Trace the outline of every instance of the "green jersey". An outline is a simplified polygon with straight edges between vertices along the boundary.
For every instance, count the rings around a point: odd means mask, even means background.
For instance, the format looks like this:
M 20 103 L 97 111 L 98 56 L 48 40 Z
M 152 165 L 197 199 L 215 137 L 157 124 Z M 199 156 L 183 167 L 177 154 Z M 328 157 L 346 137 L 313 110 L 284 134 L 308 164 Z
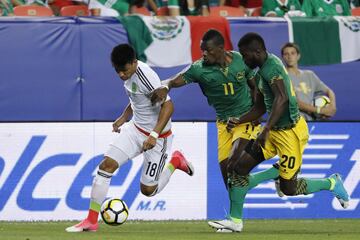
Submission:
M 303 3 L 302 7 L 302 11 L 306 13 L 306 16 L 335 16 L 340 15 L 345 16 L 349 16 L 351 15 L 350 11 L 350 7 L 348 1 L 346 0 L 304 0 Z
M 300 0 L 287 0 L 283 5 L 280 1 L 276 0 L 265 0 L 267 1 L 263 1 L 262 10 L 262 16 L 265 16 L 270 13 L 274 13 L 277 15 L 275 16 L 281 17 L 285 15 L 288 11 L 301 10 L 301 5 L 299 1 Z
M 195 82 L 199 84 L 203 93 L 207 98 L 209 105 L 215 108 L 216 114 L 218 120 L 226 121 L 230 117 L 237 117 L 249 111 L 253 104 L 250 89 L 247 83 L 248 78 L 253 77 L 253 72 L 246 66 L 241 55 L 236 52 L 232 52 L 232 62 L 225 69 L 217 65 L 212 65 L 212 66 L 204 64 L 203 59 L 201 59 L 193 63 L 189 69 L 184 73 L 183 77 L 186 83 Z
M 284 111 L 276 124 L 275 123 L 274 129 L 280 129 L 292 127 L 296 123 L 299 118 L 299 111 L 298 107 L 295 93 L 291 83 L 291 81 L 286 69 L 279 58 L 272 54 L 268 54 L 268 58 L 258 72 L 260 79 L 258 82 L 259 89 L 264 96 L 264 101 L 266 106 L 266 110 L 269 115 L 272 110 L 274 99 L 274 95 L 272 91 L 271 86 L 275 81 L 283 81 L 285 88 L 289 101 L 289 105 Z

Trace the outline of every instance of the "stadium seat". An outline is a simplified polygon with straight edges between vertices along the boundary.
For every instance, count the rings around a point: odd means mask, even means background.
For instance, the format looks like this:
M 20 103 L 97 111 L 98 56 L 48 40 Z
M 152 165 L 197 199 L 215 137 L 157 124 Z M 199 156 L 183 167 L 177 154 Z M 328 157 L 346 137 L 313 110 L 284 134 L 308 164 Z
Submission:
M 90 12 L 87 6 L 85 5 L 73 5 L 69 6 L 65 6 L 60 9 L 60 15 L 63 16 L 89 16 L 90 14 Z
M 261 16 L 261 13 L 262 7 L 256 7 L 258 8 L 254 8 L 251 13 L 251 16 Z
M 360 7 L 355 8 L 351 9 L 352 16 L 360 16 Z
M 44 6 L 30 5 L 20 5 L 22 6 L 17 6 L 13 9 L 14 11 L 14 15 L 17 16 L 52 16 L 54 15 L 52 10 L 49 8 Z
M 157 9 L 156 15 L 159 16 L 169 16 L 169 11 L 167 7 L 161 7 Z
M 134 12 L 134 13 L 143 15 L 147 16 L 151 16 L 151 14 L 149 10 L 145 7 L 136 7 L 132 9 Z
M 245 16 L 246 14 L 246 12 L 242 9 L 233 7 L 225 6 L 217 6 L 213 7 L 210 7 L 210 16 L 214 16 L 231 17 L 236 17 Z

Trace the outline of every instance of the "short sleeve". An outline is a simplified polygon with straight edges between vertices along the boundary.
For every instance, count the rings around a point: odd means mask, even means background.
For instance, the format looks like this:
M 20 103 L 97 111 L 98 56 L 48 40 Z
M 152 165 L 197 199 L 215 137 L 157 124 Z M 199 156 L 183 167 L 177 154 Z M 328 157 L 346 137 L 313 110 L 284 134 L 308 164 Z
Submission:
M 190 67 L 189 69 L 184 72 L 183 77 L 184 79 L 187 84 L 189 83 L 198 82 L 199 79 L 201 74 L 200 69 L 202 68 L 198 65 L 200 64 L 193 63 Z
M 246 64 L 245 67 L 245 75 L 247 79 L 249 79 L 254 78 L 258 70 L 256 69 L 250 69 Z
M 279 80 L 283 80 L 284 69 L 283 71 L 281 68 L 281 66 L 274 65 L 267 71 L 262 73 L 263 78 L 270 84 L 268 85 L 272 85 L 275 81 Z
M 161 81 L 158 75 L 152 69 L 145 67 L 141 66 L 143 67 L 138 67 L 137 71 L 136 69 L 136 73 L 137 75 L 139 80 L 138 84 L 139 84 L 140 91 L 146 94 L 149 93 L 153 92 L 156 89 L 162 86 L 161 83 Z
M 314 92 L 327 92 L 328 88 L 327 85 L 322 82 L 314 72 L 311 72 L 310 79 L 311 77 L 311 82 L 315 83 L 314 90 Z

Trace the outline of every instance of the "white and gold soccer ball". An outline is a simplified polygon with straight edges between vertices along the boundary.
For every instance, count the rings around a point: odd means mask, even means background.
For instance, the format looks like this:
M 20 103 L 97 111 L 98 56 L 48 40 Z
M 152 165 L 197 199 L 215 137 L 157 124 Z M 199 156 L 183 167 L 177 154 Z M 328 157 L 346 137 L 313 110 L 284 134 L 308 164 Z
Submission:
M 329 105 L 330 101 L 329 97 L 325 96 L 326 95 L 323 95 L 315 97 L 314 102 L 314 106 L 317 107 L 321 107 L 319 108 L 325 107 L 328 103 Z
M 126 221 L 128 217 L 128 208 L 126 204 L 123 200 L 116 198 L 110 198 L 103 202 L 101 206 L 101 216 L 104 222 L 109 225 L 114 226 L 120 225 L 126 222 Z

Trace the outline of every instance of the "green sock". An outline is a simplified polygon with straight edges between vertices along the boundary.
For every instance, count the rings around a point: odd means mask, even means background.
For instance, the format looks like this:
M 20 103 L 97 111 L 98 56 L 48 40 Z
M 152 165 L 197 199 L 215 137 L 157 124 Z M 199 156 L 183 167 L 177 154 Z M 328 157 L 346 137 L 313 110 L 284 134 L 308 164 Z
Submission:
M 253 174 L 250 174 L 249 183 L 249 190 L 255 187 L 260 183 L 264 182 L 265 181 L 271 180 L 279 177 L 279 171 L 277 168 L 273 167 L 263 171 L 257 172 Z
M 259 183 L 279 177 L 279 170 L 275 166 L 264 171 L 259 172 L 245 176 L 240 176 L 235 173 L 230 174 L 229 179 L 229 187 L 230 209 L 230 216 L 235 222 L 242 219 L 244 200 L 245 202 L 245 197 L 248 191 L 258 185 Z
M 234 184 L 230 184 L 229 190 L 230 206 L 230 217 L 233 219 L 242 219 L 243 209 L 243 207 L 245 199 L 246 194 L 249 188 L 248 186 L 242 186 Z M 249 178 L 247 177 L 242 177 L 245 178 Z
M 324 179 L 305 179 L 307 185 L 306 188 L 306 194 L 308 194 L 316 192 L 323 190 L 330 190 L 331 185 L 331 181 L 327 178 L 322 178 Z

